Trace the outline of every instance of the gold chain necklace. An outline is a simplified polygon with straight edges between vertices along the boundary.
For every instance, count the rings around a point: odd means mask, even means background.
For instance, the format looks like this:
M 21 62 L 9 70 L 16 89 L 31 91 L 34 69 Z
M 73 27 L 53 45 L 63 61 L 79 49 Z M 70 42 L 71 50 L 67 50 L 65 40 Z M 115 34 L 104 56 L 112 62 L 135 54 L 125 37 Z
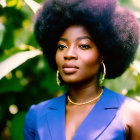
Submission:
M 84 105 L 92 102 L 100 98 L 103 92 L 103 89 L 102 89 L 100 94 L 95 98 L 89 101 L 82 103 L 77 103 L 72 101 L 68 95 L 67 97 L 68 101 L 72 104 L 77 105 Z

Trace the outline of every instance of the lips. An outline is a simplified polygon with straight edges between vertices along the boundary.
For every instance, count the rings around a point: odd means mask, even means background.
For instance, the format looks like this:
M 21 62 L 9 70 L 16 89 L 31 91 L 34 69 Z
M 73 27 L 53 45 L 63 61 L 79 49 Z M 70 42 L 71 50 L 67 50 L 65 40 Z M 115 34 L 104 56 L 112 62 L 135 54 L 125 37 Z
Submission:
M 69 74 L 76 72 L 76 71 L 80 68 L 75 65 L 70 63 L 65 63 L 62 67 L 64 73 Z

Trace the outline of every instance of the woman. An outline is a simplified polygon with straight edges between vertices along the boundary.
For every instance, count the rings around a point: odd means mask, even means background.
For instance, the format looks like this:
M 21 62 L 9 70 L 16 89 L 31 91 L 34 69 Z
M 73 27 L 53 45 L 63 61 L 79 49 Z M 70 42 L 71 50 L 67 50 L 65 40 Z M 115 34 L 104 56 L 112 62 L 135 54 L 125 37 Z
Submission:
M 49 0 L 44 3 L 42 8 L 37 14 L 35 26 L 35 35 L 45 54 L 51 66 L 57 70 L 57 81 L 59 85 L 63 84 L 67 84 L 69 88 L 68 92 L 61 96 L 50 100 L 45 101 L 37 105 L 33 105 L 26 116 L 24 130 L 25 140 L 39 139 L 44 140 L 92 140 L 96 139 L 101 140 L 123 140 L 127 139 L 136 140 L 140 140 L 140 104 L 132 99 L 125 97 L 107 89 L 101 85 L 104 79 L 104 77 L 109 79 L 118 77 L 125 71 L 133 60 L 138 45 L 139 35 L 139 28 L 137 20 L 129 10 L 117 6 L 115 0 L 66 0 Z M 101 79 L 99 75 L 103 75 Z

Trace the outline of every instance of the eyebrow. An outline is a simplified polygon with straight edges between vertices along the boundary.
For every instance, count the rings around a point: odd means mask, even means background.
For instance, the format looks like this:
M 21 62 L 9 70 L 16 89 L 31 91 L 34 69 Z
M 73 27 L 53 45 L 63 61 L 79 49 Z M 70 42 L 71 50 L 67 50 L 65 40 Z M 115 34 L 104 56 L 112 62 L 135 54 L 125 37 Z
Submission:
M 60 38 L 59 41 L 63 41 L 67 42 L 68 40 L 64 38 Z
M 79 40 L 86 39 L 92 40 L 91 37 L 87 36 L 82 36 L 84 37 L 79 37 L 75 40 Z
M 75 40 L 78 41 L 83 39 L 87 39 L 92 40 L 92 38 L 88 36 L 82 36 L 84 37 L 79 37 Z M 59 41 L 63 41 L 66 42 L 69 41 L 65 38 L 60 38 Z

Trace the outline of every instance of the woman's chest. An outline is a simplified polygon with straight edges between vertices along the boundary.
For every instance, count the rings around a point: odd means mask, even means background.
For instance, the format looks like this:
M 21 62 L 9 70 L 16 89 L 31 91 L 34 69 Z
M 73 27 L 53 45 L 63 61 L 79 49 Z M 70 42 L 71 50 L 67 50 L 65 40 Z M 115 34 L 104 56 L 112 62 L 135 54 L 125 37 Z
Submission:
M 122 121 L 121 114 L 117 113 L 116 114 L 116 109 L 100 110 L 100 108 L 97 112 L 93 110 L 90 111 L 90 112 L 82 122 L 81 121 L 80 116 L 74 117 L 75 116 L 70 116 L 69 118 L 71 121 L 68 128 L 66 128 L 67 126 L 66 127 L 65 111 L 60 117 L 57 113 L 59 112 L 53 113 L 53 116 L 45 116 L 39 120 L 46 123 L 38 123 L 38 125 L 36 131 L 36 140 L 61 140 L 66 140 L 67 134 L 74 134 L 72 135 L 74 136 L 69 136 L 70 139 L 72 137 L 72 140 L 96 140 L 94 139 L 101 140 L 125 140 L 126 138 L 125 133 L 125 129 Z M 78 124 L 75 125 L 75 119 L 78 120 L 80 125 L 78 127 Z M 69 129 L 70 126 L 73 129 Z M 78 119 L 79 117 L 79 121 Z
M 115 116 L 111 122 L 106 125 L 105 126 L 103 122 L 107 116 L 102 116 L 102 121 L 96 120 L 95 121 L 93 116 L 93 120 L 91 119 L 89 120 L 86 118 L 74 133 L 73 137 L 70 139 L 70 136 L 68 140 L 103 140 L 124 140 L 126 139 L 125 130 L 122 122 Z M 39 127 L 36 131 L 36 140 L 57 140 L 66 140 L 66 133 L 72 133 L 73 130 L 68 130 L 70 131 L 65 132 L 65 127 L 63 127 L 60 125 L 57 126 L 52 129 L 51 130 L 52 125 L 51 127 L 52 124 L 49 123 L 49 127 L 48 124 L 41 126 L 41 130 Z M 99 126 L 98 124 L 103 124 Z M 60 123 L 61 125 L 61 121 L 60 119 Z M 64 123 L 63 121 L 62 123 Z
M 65 126 L 66 140 L 71 140 L 75 133 L 76 133 L 76 129 L 77 130 L 88 115 L 92 109 L 94 105 L 95 104 L 90 104 L 82 106 L 68 105 L 66 106 L 65 121 Z
M 124 123 L 122 119 L 121 106 L 123 106 L 123 102 L 118 101 L 120 96 L 115 94 L 115 98 L 111 93 L 106 92 L 105 94 L 103 93 L 102 97 L 100 99 L 95 105 L 94 107 L 88 114 L 85 118 L 83 116 L 83 121 L 80 120 L 82 120 L 80 116 L 78 116 L 74 117 L 73 111 L 71 114 L 68 119 L 69 121 L 67 122 L 66 113 L 65 102 L 60 102 L 58 106 L 58 104 L 52 107 L 52 104 L 43 115 L 39 114 L 36 121 L 37 125 L 36 130 L 36 139 L 45 140 L 66 140 L 66 133 L 69 133 L 69 131 L 66 132 L 67 123 L 72 126 L 73 129 L 74 127 L 74 130 L 70 130 L 74 132 L 73 135 L 72 140 L 96 140 L 94 139 L 103 140 L 125 140 L 126 138 Z M 79 122 L 75 126 L 75 120 Z M 82 110 L 80 113 L 82 113 L 80 115 L 84 114 Z

